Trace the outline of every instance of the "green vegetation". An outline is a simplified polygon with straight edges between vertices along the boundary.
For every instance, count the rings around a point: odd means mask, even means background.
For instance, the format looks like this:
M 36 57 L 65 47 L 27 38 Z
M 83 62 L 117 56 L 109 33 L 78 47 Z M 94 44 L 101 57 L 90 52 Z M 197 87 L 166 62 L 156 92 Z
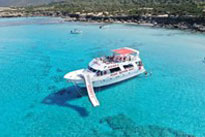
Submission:
M 83 13 L 95 13 L 104 12 L 105 15 L 159 15 L 166 14 L 178 16 L 186 15 L 199 16 L 204 17 L 205 15 L 205 2 L 201 1 L 191 0 L 70 0 L 66 2 L 51 3 L 47 5 L 35 6 L 26 7 L 26 12 L 30 13 L 35 12 L 47 12 L 51 11 L 65 13 L 74 13 L 78 12 Z

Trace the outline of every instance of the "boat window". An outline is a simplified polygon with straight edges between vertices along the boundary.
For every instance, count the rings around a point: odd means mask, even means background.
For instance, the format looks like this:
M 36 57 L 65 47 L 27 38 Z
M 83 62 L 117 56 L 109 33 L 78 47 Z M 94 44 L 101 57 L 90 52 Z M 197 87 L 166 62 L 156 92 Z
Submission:
M 104 71 L 104 75 L 108 74 L 107 73 L 107 71 Z
M 127 65 L 123 65 L 123 66 L 125 69 L 133 67 L 133 64 L 129 64 Z
M 100 73 L 101 77 L 103 74 L 103 72 L 101 70 Z
M 110 69 L 111 74 L 112 73 L 120 71 L 120 69 L 121 68 L 118 67 Z
M 96 73 L 97 76 L 100 76 L 100 72 L 98 70 Z
M 104 71 L 96 71 L 96 75 L 99 76 L 103 76 L 104 75 Z
M 93 72 L 94 72 L 98 71 L 92 68 L 92 67 L 88 66 L 88 69 Z

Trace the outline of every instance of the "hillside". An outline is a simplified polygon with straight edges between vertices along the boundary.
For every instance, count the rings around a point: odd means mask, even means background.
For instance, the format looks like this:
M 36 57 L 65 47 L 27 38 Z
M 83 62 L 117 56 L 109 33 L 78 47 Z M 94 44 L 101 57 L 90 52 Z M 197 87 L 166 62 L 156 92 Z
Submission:
M 199 31 L 205 32 L 205 4 L 204 0 L 73 0 L 53 2 L 50 3 L 51 0 L 42 1 L 38 0 L 36 1 L 30 0 L 30 2 L 25 3 L 25 0 L 19 0 L 17 4 L 15 0 L 10 1 L 14 6 L 14 3 L 19 6 L 19 7 L 4 8 L 0 8 L 0 17 L 16 17 L 39 16 L 49 16 L 60 17 L 64 18 L 68 21 L 83 21 L 92 22 L 90 21 L 99 22 L 110 22 L 108 23 L 117 22 L 124 22 L 140 24 L 149 24 L 153 26 L 171 28 L 189 29 Z M 19 5 L 24 5 L 20 7 Z
M 158 15 L 165 14 L 177 16 L 185 15 L 200 16 L 204 16 L 205 10 L 205 2 L 201 2 L 193 0 L 157 0 L 153 1 L 147 0 L 82 0 L 70 0 L 66 2 L 53 2 L 49 4 L 45 5 L 34 6 L 30 6 L 26 8 L 27 12 L 33 13 L 34 12 L 43 12 L 50 11 L 59 12 L 63 14 L 71 13 L 72 14 L 77 12 L 82 14 L 82 13 L 86 14 L 87 13 L 93 13 L 97 14 L 102 12 L 106 15 Z
M 190 0 L 0 0 L 0 6 L 33 6 L 47 4 L 55 2 L 59 2 L 64 1 L 68 3 L 89 4 L 93 5 L 98 4 L 106 4 L 115 6 L 120 5 L 128 5 L 145 4 L 143 5 L 150 4 L 161 4 L 168 3 L 166 4 L 177 3 L 186 3 L 192 1 Z M 205 2 L 205 0 L 194 0 L 194 2 Z
M 29 6 L 34 5 L 32 6 L 36 5 L 35 6 L 37 5 L 48 4 L 52 2 L 59 2 L 62 0 L 0 0 L 0 7 L 9 6 Z

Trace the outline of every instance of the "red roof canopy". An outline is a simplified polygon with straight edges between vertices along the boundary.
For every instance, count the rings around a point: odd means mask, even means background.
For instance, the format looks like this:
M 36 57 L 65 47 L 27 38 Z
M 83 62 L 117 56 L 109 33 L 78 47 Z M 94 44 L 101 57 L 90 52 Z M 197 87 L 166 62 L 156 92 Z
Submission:
M 122 54 L 122 55 L 135 53 L 136 52 L 131 49 L 123 48 L 121 49 L 117 49 L 113 50 L 115 53 Z

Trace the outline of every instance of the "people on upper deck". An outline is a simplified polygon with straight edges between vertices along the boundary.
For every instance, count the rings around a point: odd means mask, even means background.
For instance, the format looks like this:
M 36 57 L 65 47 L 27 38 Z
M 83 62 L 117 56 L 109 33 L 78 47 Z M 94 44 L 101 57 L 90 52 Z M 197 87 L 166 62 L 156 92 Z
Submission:
M 125 56 L 121 55 L 114 55 L 114 54 L 111 56 L 106 56 L 98 58 L 96 59 L 102 61 L 103 63 L 107 63 L 108 64 L 114 62 L 119 62 L 132 61 L 133 59 L 133 57 L 129 55 Z

